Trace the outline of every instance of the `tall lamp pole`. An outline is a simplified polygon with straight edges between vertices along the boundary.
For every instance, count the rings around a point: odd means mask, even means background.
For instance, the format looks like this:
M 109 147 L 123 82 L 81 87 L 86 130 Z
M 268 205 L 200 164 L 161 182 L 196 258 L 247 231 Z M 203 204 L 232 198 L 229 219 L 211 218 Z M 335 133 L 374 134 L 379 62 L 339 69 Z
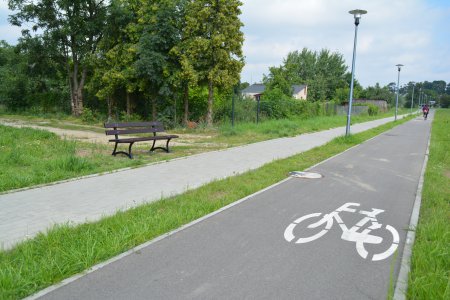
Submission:
M 411 115 L 413 110 L 413 106 L 414 94 L 415 82 L 412 82 L 413 86 L 412 94 L 411 103 Z
M 348 114 L 347 118 L 346 135 L 347 137 L 350 133 L 351 114 L 352 108 L 353 93 L 354 83 L 354 78 L 355 62 L 356 54 L 357 36 L 358 26 L 360 22 L 360 19 L 362 15 L 367 13 L 367 11 L 365 10 L 356 9 L 348 12 L 354 16 L 355 23 L 354 21 L 355 27 L 354 46 L 353 51 L 352 68 L 351 77 L 351 81 L 349 99 Z
M 398 108 L 399 89 L 399 83 L 401 67 L 403 66 L 402 64 L 398 64 L 396 65 L 398 68 L 398 77 L 397 88 L 396 99 L 395 116 L 395 121 L 397 120 Z
M 419 109 L 421 105 L 422 92 L 422 88 L 420 88 L 419 93 Z

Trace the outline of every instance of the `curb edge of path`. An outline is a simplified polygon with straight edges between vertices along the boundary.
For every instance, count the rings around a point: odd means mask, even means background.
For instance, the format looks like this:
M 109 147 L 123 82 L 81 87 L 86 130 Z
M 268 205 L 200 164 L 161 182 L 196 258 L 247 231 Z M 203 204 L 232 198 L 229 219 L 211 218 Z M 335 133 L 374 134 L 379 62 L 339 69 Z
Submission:
M 411 264 L 412 249 L 414 244 L 415 238 L 415 234 L 419 218 L 420 211 L 422 198 L 422 193 L 424 181 L 425 174 L 427 166 L 429 155 L 429 151 L 431 140 L 431 131 L 430 133 L 427 148 L 425 155 L 415 199 L 414 203 L 407 235 L 403 251 L 399 274 L 396 282 L 395 289 L 393 297 L 394 300 L 405 300 L 408 287 L 408 283 Z

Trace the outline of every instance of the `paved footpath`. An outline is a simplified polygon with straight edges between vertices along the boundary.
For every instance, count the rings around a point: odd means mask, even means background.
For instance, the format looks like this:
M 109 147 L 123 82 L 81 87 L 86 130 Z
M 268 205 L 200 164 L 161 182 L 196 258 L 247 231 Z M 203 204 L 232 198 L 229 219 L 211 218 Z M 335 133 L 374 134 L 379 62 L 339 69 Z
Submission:
M 42 299 L 386 299 L 390 281 L 396 282 L 400 262 L 429 138 L 431 122 L 417 118 L 364 143 L 311 169 L 325 177 L 318 179 L 289 178 L 276 185 L 172 234 L 148 243 L 93 271 L 56 289 L 41 293 Z
M 111 215 L 120 210 L 127 209 L 146 202 L 156 201 L 166 197 L 184 192 L 188 189 L 195 188 L 214 180 L 231 176 L 257 168 L 276 159 L 288 157 L 324 144 L 332 139 L 345 133 L 345 127 L 288 138 L 277 139 L 224 150 L 205 153 L 139 168 L 52 185 L 23 191 L 0 195 L 0 247 L 7 249 L 16 243 L 47 229 L 53 225 L 69 222 L 75 224 L 97 220 L 104 216 Z M 356 133 L 390 122 L 394 118 L 387 118 L 351 126 L 352 133 Z

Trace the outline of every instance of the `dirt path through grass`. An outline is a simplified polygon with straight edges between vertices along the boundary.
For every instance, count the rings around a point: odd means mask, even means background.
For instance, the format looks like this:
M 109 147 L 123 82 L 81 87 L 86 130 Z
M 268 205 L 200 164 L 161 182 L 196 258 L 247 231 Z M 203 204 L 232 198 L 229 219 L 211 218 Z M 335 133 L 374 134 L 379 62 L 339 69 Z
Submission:
M 0 124 L 3 125 L 12 127 L 21 128 L 25 127 L 49 131 L 61 137 L 69 140 L 73 140 L 98 144 L 108 144 L 109 138 L 104 134 L 93 131 L 88 129 L 84 130 L 78 130 L 66 129 L 41 125 L 37 125 L 40 123 L 33 123 L 20 120 L 16 120 L 10 119 L 0 118 Z M 192 134 L 187 135 L 183 135 L 181 141 L 172 141 L 171 144 L 173 146 L 182 146 L 190 145 L 195 142 L 200 138 L 204 138 L 203 136 L 199 137 L 199 136 Z M 142 145 L 146 144 L 150 144 L 152 142 L 141 142 Z M 90 128 L 89 125 L 85 127 Z M 44 121 L 43 124 L 47 124 Z M 71 125 L 69 122 L 67 125 Z
M 43 130 L 50 131 L 63 138 L 87 142 L 106 144 L 108 143 L 107 137 L 103 134 L 87 130 L 86 131 L 78 130 L 71 130 L 52 127 L 42 126 L 18 120 L 0 119 L 0 124 L 2 125 L 20 128 L 26 127 Z

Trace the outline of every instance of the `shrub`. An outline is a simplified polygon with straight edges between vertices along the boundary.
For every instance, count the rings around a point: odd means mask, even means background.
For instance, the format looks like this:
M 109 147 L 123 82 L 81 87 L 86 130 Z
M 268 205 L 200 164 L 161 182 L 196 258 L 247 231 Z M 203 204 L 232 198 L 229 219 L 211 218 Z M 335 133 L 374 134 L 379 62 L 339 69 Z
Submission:
M 94 113 L 90 108 L 84 107 L 81 116 L 81 120 L 86 123 L 95 123 L 97 120 Z
M 120 121 L 127 122 L 133 122 L 133 121 L 137 122 L 142 121 L 142 119 L 140 115 L 136 114 L 128 114 L 124 111 L 121 111 L 120 114 Z
M 379 107 L 375 105 L 371 104 L 368 104 L 368 113 L 371 117 L 372 116 L 378 115 L 379 111 Z

